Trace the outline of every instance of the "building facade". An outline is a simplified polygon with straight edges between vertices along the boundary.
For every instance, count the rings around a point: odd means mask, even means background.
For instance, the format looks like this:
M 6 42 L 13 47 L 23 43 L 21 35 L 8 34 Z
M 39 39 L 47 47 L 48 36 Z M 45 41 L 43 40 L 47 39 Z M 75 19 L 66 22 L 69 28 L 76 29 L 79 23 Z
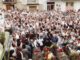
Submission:
M 77 10 L 80 9 L 80 0 L 0 0 L 0 8 L 9 9 L 16 7 L 20 9 L 25 9 L 33 11 L 34 10 L 54 10 L 52 9 L 64 11 L 68 10 L 73 9 Z
M 0 0 L 0 8 L 3 8 L 8 10 L 15 7 L 21 9 L 34 10 L 47 10 L 47 3 L 46 5 L 47 1 L 48 0 Z
M 49 7 L 46 8 L 49 9 L 47 8 L 51 9 L 50 8 L 52 9 L 64 11 L 74 9 L 77 11 L 79 8 L 80 10 L 80 0 L 49 0 L 46 2 L 50 2 L 48 3 L 53 2 L 54 2 L 53 5 L 52 5 Z M 47 3 L 47 5 L 48 5 L 48 4 Z M 52 6 L 53 6 L 53 7 L 52 8 Z

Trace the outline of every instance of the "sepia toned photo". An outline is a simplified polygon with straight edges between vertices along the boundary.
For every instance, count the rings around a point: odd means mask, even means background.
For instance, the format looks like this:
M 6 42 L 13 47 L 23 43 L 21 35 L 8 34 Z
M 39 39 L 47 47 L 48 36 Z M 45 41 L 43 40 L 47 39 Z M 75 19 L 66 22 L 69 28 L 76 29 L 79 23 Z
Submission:
M 0 60 L 80 60 L 80 0 L 0 0 Z

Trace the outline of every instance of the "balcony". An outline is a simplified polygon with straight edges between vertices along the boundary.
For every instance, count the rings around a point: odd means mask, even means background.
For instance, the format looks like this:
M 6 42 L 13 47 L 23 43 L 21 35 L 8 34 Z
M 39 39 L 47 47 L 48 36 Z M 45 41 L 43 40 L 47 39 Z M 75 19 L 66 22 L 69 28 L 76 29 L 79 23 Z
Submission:
M 47 2 L 51 2 L 58 1 L 80 1 L 80 0 L 47 0 Z
M 34 4 L 39 4 L 39 0 L 27 0 L 27 4 L 30 5 L 31 4 L 36 5 Z
M 64 1 L 80 1 L 80 0 L 61 0 Z
M 3 3 L 6 4 L 14 4 L 18 1 L 16 0 L 3 0 Z

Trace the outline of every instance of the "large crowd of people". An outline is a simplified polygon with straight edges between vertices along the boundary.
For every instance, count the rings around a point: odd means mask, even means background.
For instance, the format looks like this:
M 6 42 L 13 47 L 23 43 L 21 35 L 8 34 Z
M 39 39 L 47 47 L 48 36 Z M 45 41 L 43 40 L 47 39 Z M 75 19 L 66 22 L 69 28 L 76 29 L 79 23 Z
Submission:
M 79 55 L 80 51 L 80 10 L 76 11 L 72 10 L 64 12 L 60 11 L 53 10 L 49 11 L 36 11 L 32 12 L 24 10 L 14 9 L 12 10 L 1 10 L 4 12 L 5 16 L 5 31 L 8 31 L 12 36 L 12 43 L 10 47 L 10 58 L 8 59 L 13 60 L 41 60 L 39 59 L 44 60 L 71 60 L 70 55 L 71 53 L 75 53 Z M 64 54 L 66 55 L 66 58 L 62 59 L 59 57 L 63 55 Z M 62 53 L 63 51 L 63 54 L 60 55 L 60 53 Z

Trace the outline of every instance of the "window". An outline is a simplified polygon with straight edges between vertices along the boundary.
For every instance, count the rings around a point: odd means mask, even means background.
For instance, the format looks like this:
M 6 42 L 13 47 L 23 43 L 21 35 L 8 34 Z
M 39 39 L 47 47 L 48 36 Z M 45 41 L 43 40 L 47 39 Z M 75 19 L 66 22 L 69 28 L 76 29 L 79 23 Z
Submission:
M 54 5 L 51 5 L 51 10 L 54 9 Z
M 72 2 L 66 2 L 66 6 L 73 6 L 75 4 Z
M 52 2 L 47 2 L 47 10 L 53 10 L 54 8 L 54 4 L 56 3 Z

